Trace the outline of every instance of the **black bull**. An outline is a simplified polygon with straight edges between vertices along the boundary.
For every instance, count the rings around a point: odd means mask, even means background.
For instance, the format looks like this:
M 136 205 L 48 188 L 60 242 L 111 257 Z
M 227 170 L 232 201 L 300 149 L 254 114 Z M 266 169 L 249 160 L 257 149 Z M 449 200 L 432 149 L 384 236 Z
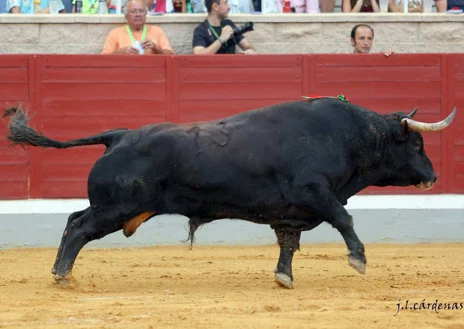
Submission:
M 54 141 L 40 134 L 28 125 L 29 117 L 20 109 L 8 109 L 4 114 L 10 116 L 8 139 L 16 144 L 58 148 L 98 144 L 106 145 L 106 151 L 95 163 L 88 178 L 89 208 L 70 214 L 52 271 L 56 280 L 64 284 L 68 283 L 76 257 L 86 243 L 122 229 L 126 236 L 131 236 L 142 222 L 158 214 L 180 214 L 189 218 L 190 230 L 189 239 L 193 241 L 195 231 L 200 225 L 224 218 L 237 218 L 261 224 L 269 224 L 275 231 L 280 249 L 280 256 L 275 270 L 276 282 L 288 288 L 293 287 L 292 260 L 294 252 L 298 249 L 301 232 L 313 229 L 325 220 L 340 232 L 349 250 L 349 264 L 360 273 L 365 273 L 366 258 L 363 245 L 354 231 L 352 218 L 344 208 L 349 198 L 369 186 L 415 186 L 422 189 L 432 188 L 436 178 L 431 162 L 425 153 L 421 131 L 439 131 L 451 123 L 456 110 L 445 120 L 431 124 L 412 120 L 415 111 L 409 115 L 401 112 L 382 115 L 340 100 L 326 98 L 280 104 L 242 113 L 219 121 L 185 124 L 162 123 L 144 126 L 136 130 L 119 129 L 86 138 L 64 142 Z

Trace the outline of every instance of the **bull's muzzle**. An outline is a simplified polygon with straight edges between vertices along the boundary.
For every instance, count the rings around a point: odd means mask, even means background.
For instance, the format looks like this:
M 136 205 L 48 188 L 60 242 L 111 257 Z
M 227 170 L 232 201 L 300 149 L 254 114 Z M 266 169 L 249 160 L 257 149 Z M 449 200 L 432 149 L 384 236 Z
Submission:
M 422 191 L 425 191 L 431 189 L 434 185 L 435 181 L 436 183 L 437 177 L 435 173 L 434 173 L 431 180 L 427 182 L 422 182 L 419 184 L 415 185 L 415 187 Z
M 434 186 L 434 182 L 430 182 L 432 181 L 425 183 L 421 182 L 420 184 L 415 185 L 416 188 L 422 191 L 425 191 L 429 190 Z

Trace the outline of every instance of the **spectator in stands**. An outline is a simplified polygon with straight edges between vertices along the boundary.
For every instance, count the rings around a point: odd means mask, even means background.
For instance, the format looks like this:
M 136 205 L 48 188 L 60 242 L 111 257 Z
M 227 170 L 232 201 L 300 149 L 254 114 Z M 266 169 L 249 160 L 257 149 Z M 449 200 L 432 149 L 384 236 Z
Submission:
M 342 0 L 342 10 L 344 13 L 348 13 L 371 12 L 380 12 L 379 2 L 378 1 L 380 0 Z
M 436 0 L 434 1 L 436 8 L 437 12 L 441 13 L 442 12 L 446 12 L 448 8 L 447 9 L 447 4 L 449 4 L 451 0 Z M 461 2 L 462 6 L 461 5 L 461 9 L 464 9 L 464 1 L 462 0 L 457 0 L 457 2 Z
M 329 13 L 334 12 L 335 0 L 293 0 L 293 4 L 295 9 L 295 12 L 312 13 Z
M 6 0 L 6 8 L 5 12 L 17 14 L 17 13 L 26 14 L 34 14 L 34 5 L 32 0 Z M 49 0 L 41 0 L 41 9 L 40 13 L 50 13 Z M 65 12 L 65 8 L 60 0 L 58 6 L 58 11 L 61 13 Z
M 5 12 L 6 6 L 6 0 L 0 0 L 0 14 Z
M 320 6 L 320 11 L 324 13 L 330 13 L 334 12 L 335 2 L 335 0 L 319 0 Z
M 194 30 L 193 43 L 193 54 L 232 54 L 236 52 L 236 44 L 243 50 L 245 54 L 251 54 L 255 53 L 255 50 L 251 43 L 246 40 L 243 34 L 236 36 L 233 35 L 233 29 L 236 27 L 232 21 L 227 19 L 230 8 L 227 0 L 205 0 L 205 4 L 209 14 L 205 20 Z
M 155 3 L 155 5 L 154 12 L 161 13 L 173 13 L 175 12 L 174 5 L 174 0 L 155 0 L 147 0 L 147 2 L 148 8 L 152 8 L 154 3 Z M 186 11 L 186 1 L 184 0 L 182 2 L 181 0 L 182 9 L 181 11 L 185 13 Z
M 194 13 L 205 13 L 207 12 L 206 7 L 204 1 L 205 0 L 191 0 L 191 2 L 192 8 Z
M 161 28 L 154 26 L 145 24 L 146 20 L 147 10 L 144 0 L 129 0 L 125 9 L 125 16 L 127 21 L 127 25 L 113 29 L 109 34 L 104 45 L 102 54 L 140 54 L 139 51 L 145 55 L 156 54 L 172 54 L 174 53 L 165 34 Z
M 404 5 L 403 0 L 389 0 L 389 2 L 388 6 L 389 12 L 403 12 L 404 10 Z M 409 0 L 408 5 L 408 12 L 423 12 L 424 10 L 423 6 L 422 5 L 422 0 Z M 439 12 L 444 12 L 447 10 L 447 0 L 435 0 L 435 5 L 438 13 Z M 464 4 L 464 0 L 462 0 L 463 5 Z M 452 1 L 453 0 L 448 0 L 448 1 Z
M 111 0 L 99 1 L 101 0 L 72 0 L 72 13 L 91 14 L 103 14 L 107 13 L 107 9 L 111 4 Z
M 321 12 L 319 0 L 292 0 L 292 4 L 294 7 L 296 13 L 319 13 Z
M 446 0 L 441 0 L 441 2 L 445 1 L 445 6 L 447 10 L 458 9 L 464 10 L 464 0 L 447 0 L 447 2 L 446 4 Z M 437 8 L 438 10 L 438 6 L 436 2 Z
M 65 12 L 68 13 L 72 13 L 72 7 L 73 9 L 72 1 L 74 0 L 62 0 L 62 2 L 65 8 Z
M 353 52 L 355 54 L 366 54 L 370 53 L 374 38 L 374 31 L 369 25 L 365 24 L 359 24 L 354 26 L 351 32 L 351 43 L 354 49 Z M 387 51 L 381 52 L 387 57 L 393 54 L 393 50 L 389 49 Z
M 251 13 L 255 11 L 252 0 L 231 0 L 229 4 L 230 6 L 230 13 L 240 13 L 244 14 L 245 13 Z

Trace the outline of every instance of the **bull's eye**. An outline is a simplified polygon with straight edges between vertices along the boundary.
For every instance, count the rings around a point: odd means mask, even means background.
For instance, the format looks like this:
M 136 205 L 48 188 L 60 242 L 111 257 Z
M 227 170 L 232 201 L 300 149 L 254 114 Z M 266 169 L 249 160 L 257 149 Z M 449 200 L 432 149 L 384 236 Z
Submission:
M 414 145 L 414 149 L 418 152 L 420 152 L 421 148 L 421 144 L 420 142 L 416 142 Z

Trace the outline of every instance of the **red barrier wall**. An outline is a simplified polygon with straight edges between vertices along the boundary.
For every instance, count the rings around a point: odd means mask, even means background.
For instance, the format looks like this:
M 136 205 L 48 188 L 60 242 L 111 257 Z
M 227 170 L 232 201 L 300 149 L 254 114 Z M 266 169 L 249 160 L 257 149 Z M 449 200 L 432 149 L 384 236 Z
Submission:
M 0 199 L 23 199 L 29 197 L 29 177 L 30 173 L 29 160 L 29 153 L 21 148 L 9 148 L 5 137 L 6 129 L 4 123 L 0 127 Z M 12 104 L 22 103 L 25 107 L 31 105 L 31 102 L 33 89 L 29 88 L 30 82 L 34 80 L 33 74 L 34 70 L 31 64 L 28 56 L 0 56 L 0 104 L 2 108 Z
M 439 133 L 425 133 L 426 150 L 433 163 L 439 179 L 436 187 L 427 193 L 464 193 L 464 114 L 464 56 L 452 54 L 397 54 L 388 58 L 381 56 L 323 55 L 195 56 L 191 55 L 140 57 L 90 55 L 0 55 L 0 103 L 5 107 L 21 104 L 29 107 L 34 116 L 32 124 L 46 135 L 54 139 L 65 140 L 87 136 L 118 127 L 136 128 L 146 124 L 165 121 L 188 122 L 215 119 L 267 105 L 300 99 L 302 95 L 334 95 L 343 94 L 355 103 L 381 113 L 400 111 L 408 112 L 417 106 L 420 110 L 415 118 L 424 121 L 439 121 L 448 115 L 454 106 L 459 107 L 456 119 L 449 128 Z M 2 124 L 0 133 L 0 199 L 51 198 L 86 197 L 87 176 L 92 165 L 105 149 L 100 145 L 63 150 L 32 148 L 9 148 L 5 139 L 5 128 Z M 362 194 L 420 193 L 413 188 L 387 188 L 368 188 Z

